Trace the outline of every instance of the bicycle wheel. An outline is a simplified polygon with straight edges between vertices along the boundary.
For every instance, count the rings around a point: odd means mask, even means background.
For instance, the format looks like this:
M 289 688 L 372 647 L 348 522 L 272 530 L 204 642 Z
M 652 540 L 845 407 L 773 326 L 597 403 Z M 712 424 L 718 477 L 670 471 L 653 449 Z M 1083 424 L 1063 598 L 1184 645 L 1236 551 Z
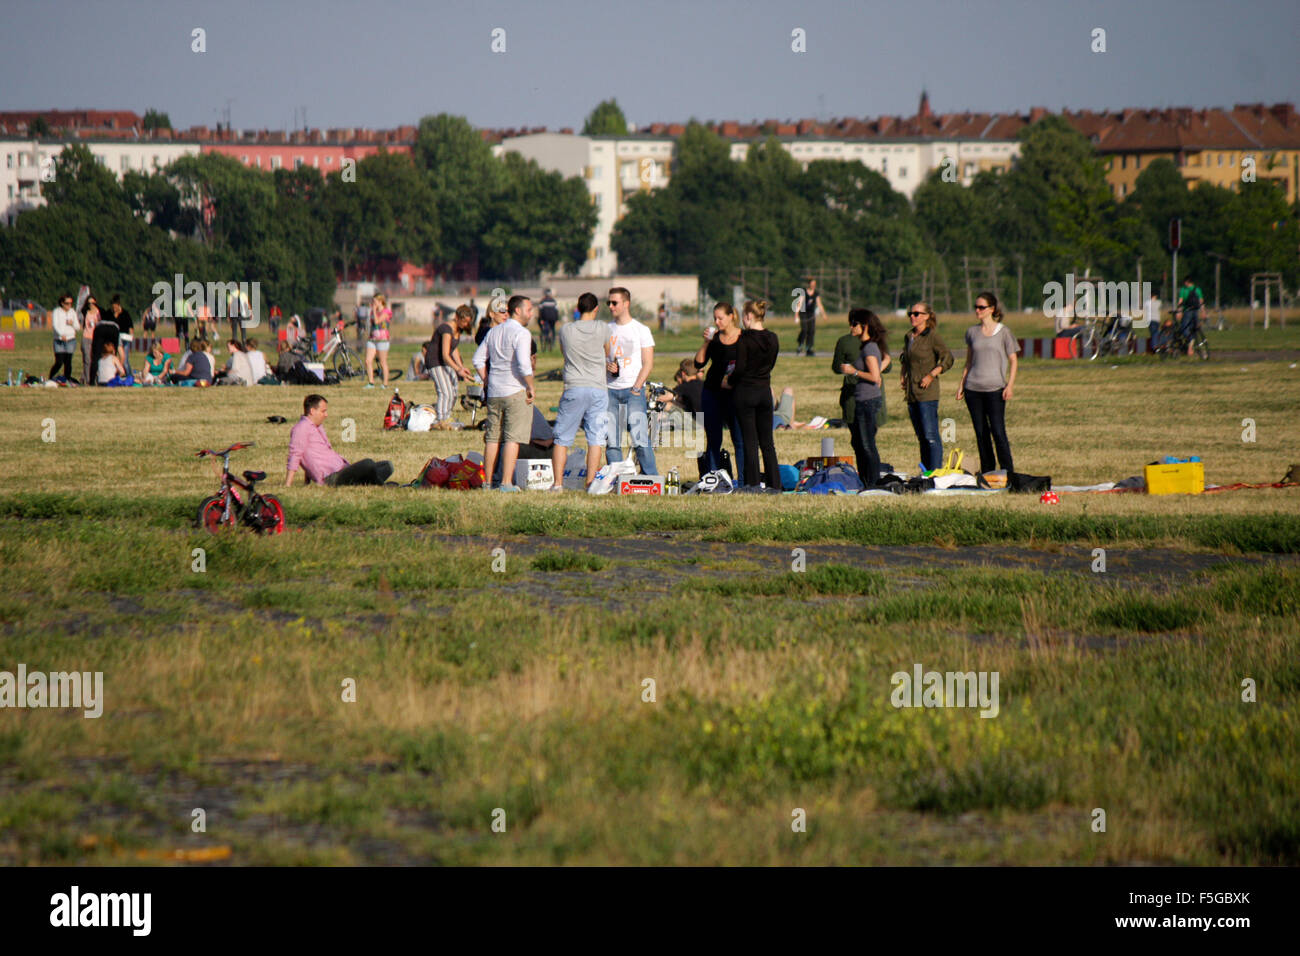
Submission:
M 1096 359 L 1100 350 L 1099 342 L 1095 330 L 1090 327 L 1083 332 L 1078 338 L 1078 341 L 1081 357 L 1090 361 Z
M 224 527 L 233 527 L 236 521 L 233 514 L 227 518 L 225 514 L 225 503 L 222 496 L 213 496 L 204 500 L 199 507 L 197 518 L 199 527 L 212 534 L 216 534 Z
M 342 346 L 333 354 L 332 367 L 336 375 L 342 380 L 348 379 L 361 375 L 361 370 L 352 353 L 346 346 Z
M 259 533 L 266 534 L 282 534 L 285 529 L 285 518 L 282 506 L 275 496 L 260 496 L 257 508 L 257 515 L 260 527 L 258 529 Z
M 1208 361 L 1209 357 L 1209 350 L 1207 338 L 1202 334 L 1198 334 L 1194 346 L 1195 353 L 1200 359 Z

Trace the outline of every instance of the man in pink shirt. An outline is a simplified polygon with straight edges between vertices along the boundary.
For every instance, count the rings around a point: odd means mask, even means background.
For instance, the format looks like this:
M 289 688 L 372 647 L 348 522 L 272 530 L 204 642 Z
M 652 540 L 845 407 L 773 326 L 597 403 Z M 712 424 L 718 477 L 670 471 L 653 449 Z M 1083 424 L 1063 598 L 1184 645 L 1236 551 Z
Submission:
M 328 414 L 328 401 L 320 394 L 310 394 L 304 400 L 304 415 L 291 429 L 287 466 L 286 487 L 291 486 L 294 476 L 301 466 L 309 482 L 332 486 L 355 485 L 383 485 L 394 471 L 390 461 L 376 462 L 369 458 L 350 464 L 334 451 L 324 431 L 323 424 Z

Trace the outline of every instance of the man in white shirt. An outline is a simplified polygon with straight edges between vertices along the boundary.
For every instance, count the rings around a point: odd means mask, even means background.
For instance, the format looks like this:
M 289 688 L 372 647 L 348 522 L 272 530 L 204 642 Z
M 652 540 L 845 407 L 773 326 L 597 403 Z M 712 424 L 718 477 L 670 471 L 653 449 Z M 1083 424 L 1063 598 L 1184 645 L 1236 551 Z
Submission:
M 491 328 L 475 352 L 472 361 L 481 379 L 486 382 L 487 414 L 485 429 L 485 475 L 492 476 L 499 453 L 502 460 L 501 492 L 519 491 L 513 480 L 520 445 L 529 442 L 532 428 L 532 404 L 534 397 L 534 379 L 531 358 L 532 338 L 526 328 L 534 312 L 531 299 L 518 295 L 509 298 L 507 305 L 508 319 Z
M 609 424 L 606 453 L 608 463 L 614 463 L 623 460 L 622 437 L 625 429 L 632 432 L 632 441 L 642 474 L 657 475 L 655 456 L 650 443 L 645 384 L 653 368 L 654 341 L 650 328 L 630 316 L 630 294 L 626 288 L 616 287 L 609 291 L 608 305 L 615 320 L 609 324 L 610 335 L 606 382 L 609 394 Z
M 1152 352 L 1160 346 L 1161 308 L 1162 302 L 1154 291 L 1144 307 L 1143 319 L 1148 329 Z
M 47 377 L 53 380 L 61 368 L 64 380 L 72 380 L 72 359 L 76 346 L 77 331 L 80 324 L 77 313 L 73 307 L 72 295 L 63 295 L 59 301 L 59 305 L 52 311 L 54 362 Z

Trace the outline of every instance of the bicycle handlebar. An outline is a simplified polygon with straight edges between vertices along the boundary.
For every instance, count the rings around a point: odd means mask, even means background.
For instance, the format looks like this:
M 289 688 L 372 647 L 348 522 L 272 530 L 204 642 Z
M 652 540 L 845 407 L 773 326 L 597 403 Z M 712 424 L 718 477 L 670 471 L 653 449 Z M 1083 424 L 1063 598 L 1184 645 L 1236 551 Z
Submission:
M 196 457 L 219 456 L 223 457 L 234 451 L 248 448 L 255 447 L 255 442 L 250 442 L 246 443 L 240 442 L 232 445 L 226 449 L 220 452 L 209 449 L 203 449 L 196 454 Z

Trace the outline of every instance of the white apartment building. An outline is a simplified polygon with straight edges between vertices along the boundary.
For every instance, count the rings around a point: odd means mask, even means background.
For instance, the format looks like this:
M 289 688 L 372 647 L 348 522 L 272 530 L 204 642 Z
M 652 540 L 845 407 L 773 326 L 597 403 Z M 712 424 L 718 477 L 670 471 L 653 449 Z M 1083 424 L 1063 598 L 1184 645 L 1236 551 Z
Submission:
M 53 160 L 69 145 L 85 145 L 99 162 L 121 179 L 127 170 L 149 172 L 164 167 L 180 156 L 199 153 L 201 148 L 198 142 L 175 142 L 144 140 L 102 140 L 73 138 L 32 140 L 16 137 L 0 137 L 0 225 L 11 225 L 20 213 L 45 204 L 41 192 L 43 167 L 47 176 L 53 174 Z
M 614 225 L 626 211 L 626 199 L 631 193 L 662 188 L 671 177 L 677 139 L 666 136 L 629 135 L 624 137 L 541 133 L 508 138 L 492 148 L 495 156 L 510 151 L 534 160 L 544 169 L 585 179 L 599 216 L 587 261 L 578 273 L 581 277 L 617 275 L 617 255 L 609 248 Z M 852 140 L 830 138 L 784 137 L 777 140 L 806 169 L 809 162 L 822 159 L 856 160 L 885 177 L 894 190 L 910 198 L 932 170 L 950 163 L 957 181 L 968 186 L 978 172 L 992 168 L 1007 168 L 1020 152 L 1017 141 L 908 139 Z M 732 142 L 730 150 L 732 160 L 744 160 L 751 142 Z
M 661 188 L 669 180 L 676 141 L 671 137 L 629 135 L 625 137 L 540 133 L 506 139 L 492 148 L 496 156 L 509 151 L 534 160 L 544 169 L 558 172 L 565 177 L 577 176 L 585 179 L 598 213 L 598 221 L 586 262 L 579 271 L 579 276 L 609 276 L 617 273 L 617 257 L 609 247 L 615 222 L 626 212 L 626 198 L 636 192 Z

